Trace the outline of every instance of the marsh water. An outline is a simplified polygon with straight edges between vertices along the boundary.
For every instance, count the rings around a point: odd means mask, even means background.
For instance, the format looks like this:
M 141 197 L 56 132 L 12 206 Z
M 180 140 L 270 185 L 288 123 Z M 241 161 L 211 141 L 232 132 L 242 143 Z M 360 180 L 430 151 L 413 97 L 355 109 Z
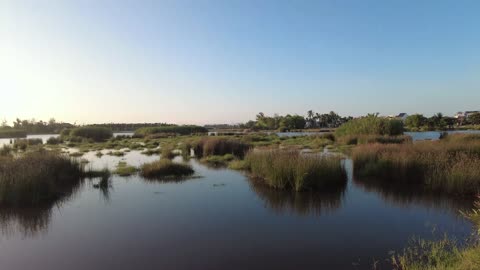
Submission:
M 173 183 L 148 181 L 139 176 L 123 177 L 112 177 L 108 188 L 97 188 L 98 179 L 86 180 L 76 193 L 65 201 L 32 209 L 0 209 L 0 269 L 46 269 L 286 269 L 370 269 L 374 261 L 387 266 L 392 251 L 403 249 L 414 236 L 431 239 L 448 234 L 462 240 L 471 234 L 471 225 L 460 216 L 458 210 L 470 208 L 471 203 L 440 197 L 366 185 L 352 178 L 350 160 L 344 161 L 349 177 L 348 183 L 337 190 L 320 193 L 296 193 L 275 191 L 258 185 L 240 172 L 219 168 L 208 168 L 193 159 L 189 161 L 194 167 L 197 177 Z M 90 160 L 89 166 L 97 168 L 114 167 L 121 159 L 136 166 L 160 158 L 156 156 L 144 156 L 135 150 L 122 157 L 104 155 L 100 158 L 89 152 L 81 158 Z
M 424 194 L 403 188 L 367 184 L 353 177 L 351 160 L 343 160 L 349 178 L 346 185 L 335 190 L 319 193 L 302 192 L 298 193 L 275 191 L 259 185 L 240 172 L 222 168 L 207 167 L 192 159 L 188 163 L 193 165 L 197 177 L 175 182 L 148 181 L 137 175 L 126 177 L 113 176 L 107 187 L 98 188 L 99 179 L 86 180 L 73 195 L 61 202 L 27 209 L 0 208 L 0 269 L 44 270 L 57 269 L 287 269 L 371 269 L 374 262 L 382 269 L 390 269 L 388 260 L 395 251 L 401 251 L 415 237 L 433 239 L 442 237 L 445 233 L 462 241 L 470 236 L 473 227 L 458 212 L 472 207 L 472 202 L 430 194 Z M 131 151 L 121 158 L 107 155 L 98 157 L 91 152 L 82 156 L 92 168 L 113 168 L 121 160 L 135 166 L 158 159 L 160 156 L 146 156 L 137 151 Z

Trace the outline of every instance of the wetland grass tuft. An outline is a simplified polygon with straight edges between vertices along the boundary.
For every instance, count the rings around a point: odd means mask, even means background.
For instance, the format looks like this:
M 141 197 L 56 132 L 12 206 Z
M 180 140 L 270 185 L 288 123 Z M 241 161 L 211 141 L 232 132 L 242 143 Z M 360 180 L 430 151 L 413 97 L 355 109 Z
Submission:
M 146 178 L 153 179 L 172 178 L 190 176 L 194 174 L 194 170 L 190 165 L 186 164 L 177 163 L 172 161 L 168 159 L 160 159 L 160 160 L 149 163 L 144 164 L 141 168 L 141 175 Z
M 319 190 L 331 188 L 345 184 L 347 180 L 346 173 L 341 163 L 340 158 L 334 157 L 323 157 L 315 155 L 303 155 L 296 151 L 274 150 L 268 150 L 264 151 L 250 151 L 245 158 L 245 166 L 251 172 L 254 177 L 259 179 L 267 185 L 273 188 L 280 189 L 292 189 L 296 191 L 309 190 Z

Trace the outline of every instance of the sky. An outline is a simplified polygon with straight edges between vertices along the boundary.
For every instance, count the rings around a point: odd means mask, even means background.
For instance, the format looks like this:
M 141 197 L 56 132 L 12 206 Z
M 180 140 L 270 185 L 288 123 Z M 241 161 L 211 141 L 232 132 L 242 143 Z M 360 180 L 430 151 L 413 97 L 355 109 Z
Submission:
M 317 0 L 279 1 L 258 0 L 124 1 L 118 0 L 44 1 L 0 0 L 0 118 L 12 122 L 15 118 L 48 120 L 51 116 L 58 120 L 80 124 L 114 122 L 164 122 L 186 124 L 238 123 L 253 119 L 258 112 L 305 115 L 308 110 L 323 113 L 333 110 L 342 115 L 356 116 L 377 112 L 384 115 L 397 114 L 401 112 L 431 114 L 438 112 L 451 115 L 458 111 L 480 109 L 480 1 L 421 1 Z

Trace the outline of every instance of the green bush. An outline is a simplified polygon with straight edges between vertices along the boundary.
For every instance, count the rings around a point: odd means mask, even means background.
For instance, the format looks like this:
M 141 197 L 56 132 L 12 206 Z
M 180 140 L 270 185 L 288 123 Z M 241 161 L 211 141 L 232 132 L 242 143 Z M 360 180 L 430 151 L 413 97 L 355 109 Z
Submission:
M 384 118 L 379 117 L 375 115 L 370 115 L 365 117 L 354 119 L 344 124 L 337 129 L 335 133 L 336 136 L 339 137 L 350 135 L 386 135 L 391 136 L 402 135 L 404 130 L 403 122 L 399 120 L 390 119 Z

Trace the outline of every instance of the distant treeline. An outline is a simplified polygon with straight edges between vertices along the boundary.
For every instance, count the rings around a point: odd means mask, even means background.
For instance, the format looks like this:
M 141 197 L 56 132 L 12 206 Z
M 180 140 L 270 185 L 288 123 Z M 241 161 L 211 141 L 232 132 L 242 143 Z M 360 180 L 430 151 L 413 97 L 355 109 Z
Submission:
M 256 121 L 249 121 L 246 123 L 239 126 L 243 128 L 263 130 L 278 130 L 282 131 L 298 129 L 313 128 L 336 128 L 354 118 L 352 117 L 343 117 L 332 111 L 329 113 L 322 114 L 316 113 L 311 110 L 307 112 L 306 117 L 299 115 L 291 115 L 289 114 L 282 116 L 276 114 L 270 117 L 261 112 L 256 117 Z
M 408 116 L 405 120 L 405 127 L 409 130 L 415 131 L 432 130 L 437 130 L 452 129 L 456 126 L 475 125 L 480 125 L 480 113 L 475 113 L 471 115 L 466 119 L 459 119 L 451 117 L 445 116 L 441 113 L 437 113 L 431 117 L 426 117 L 421 114 L 415 114 Z
M 73 127 L 75 126 L 69 123 L 58 122 L 53 118 L 46 122 L 41 120 L 37 121 L 35 119 L 29 120 L 22 120 L 17 118 L 13 123 L 13 127 L 8 125 L 4 120 L 1 126 L 2 133 L 11 132 L 15 131 L 19 134 L 23 133 L 28 134 L 56 134 L 60 132 L 64 129 Z M 14 137 L 20 137 L 16 136 Z

